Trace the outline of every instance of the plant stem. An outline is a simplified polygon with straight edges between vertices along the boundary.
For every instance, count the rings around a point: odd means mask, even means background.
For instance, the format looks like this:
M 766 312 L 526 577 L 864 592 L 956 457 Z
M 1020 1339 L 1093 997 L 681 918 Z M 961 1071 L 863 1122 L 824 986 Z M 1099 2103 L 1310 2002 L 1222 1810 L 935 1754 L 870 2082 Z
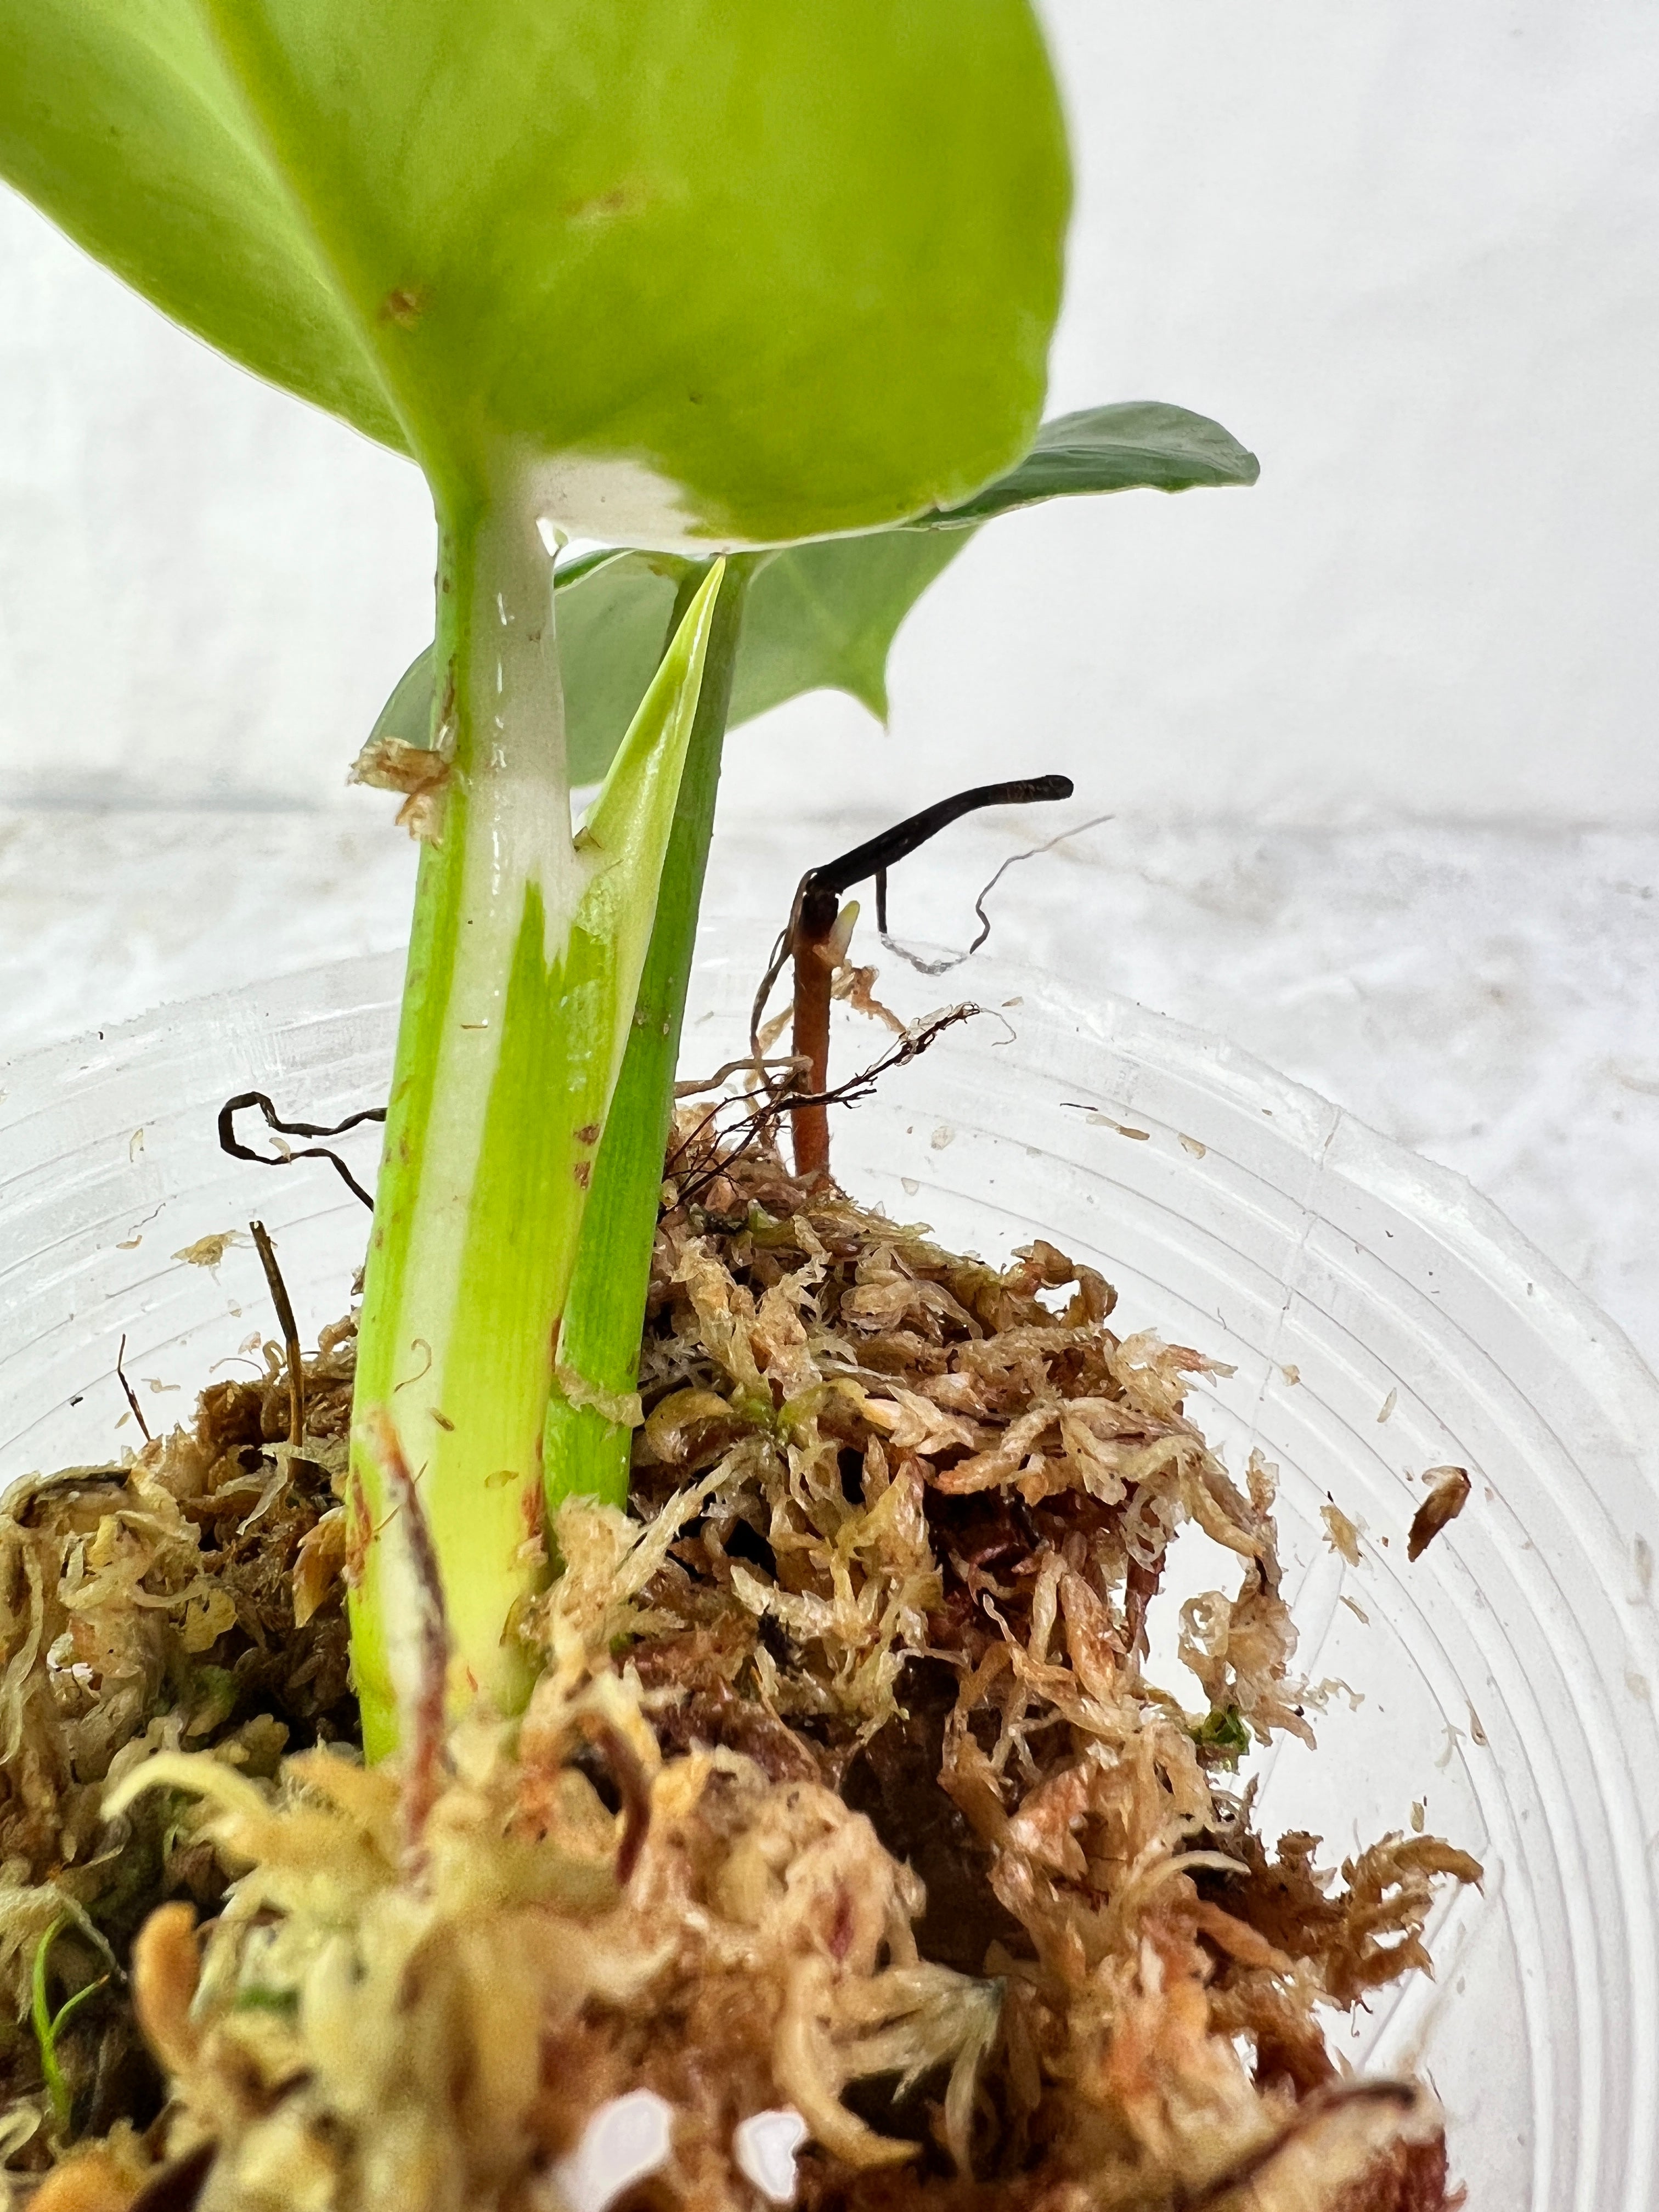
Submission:
M 636 1386 L 640 1342 L 689 980 L 714 812 L 723 744 L 749 581 L 759 562 L 752 555 L 732 557 L 711 626 L 703 678 L 647 958 L 623 1063 L 600 1148 L 560 1340 L 543 1452 L 549 1513 L 568 1496 L 592 1496 L 618 1507 L 626 1501 L 631 1444 L 630 1406 Z M 682 580 L 668 629 L 672 640 L 701 583 L 701 571 Z
M 572 841 L 550 566 L 526 493 L 510 481 L 499 496 L 441 519 L 434 741 L 450 764 L 438 841 L 423 855 L 360 1330 L 349 1491 L 353 1657 L 369 1756 L 393 1747 L 400 1711 L 420 1698 L 422 1595 L 406 1539 L 388 1499 L 379 1444 L 389 1436 L 413 1474 L 439 1564 L 452 1640 L 451 1700 L 483 1694 L 510 1709 L 526 1686 L 510 1618 L 542 1561 L 540 1452 L 556 1343 L 596 1156 L 637 992 L 720 578 L 710 574 L 653 684 L 580 838 Z

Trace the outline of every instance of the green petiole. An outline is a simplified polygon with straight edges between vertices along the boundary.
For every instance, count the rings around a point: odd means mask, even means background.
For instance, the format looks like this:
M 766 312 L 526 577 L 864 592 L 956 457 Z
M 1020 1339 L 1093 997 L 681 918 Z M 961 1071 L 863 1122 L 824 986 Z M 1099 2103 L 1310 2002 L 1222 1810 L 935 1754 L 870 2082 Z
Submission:
M 482 1694 L 510 1709 L 526 1687 L 511 1626 L 541 1559 L 542 1441 L 558 1335 L 601 1137 L 628 1039 L 724 572 L 719 563 L 700 582 L 580 836 L 571 837 L 550 568 L 527 492 L 512 483 L 493 501 L 448 520 L 441 533 L 435 743 L 449 765 L 440 828 L 423 860 L 361 1326 L 349 1503 L 354 1565 L 353 1654 L 369 1755 L 381 1755 L 397 1742 L 398 1707 L 418 1695 L 415 1563 L 395 1514 L 388 1516 L 375 1438 L 390 1432 L 414 1478 L 442 1573 L 456 1701 Z
M 630 1449 L 630 1410 L 685 1001 L 714 812 L 722 748 L 750 580 L 760 558 L 732 556 L 711 625 L 701 690 L 627 1051 L 601 1143 L 561 1336 L 545 1431 L 544 1465 L 549 1513 L 567 1496 L 592 1496 L 619 1506 L 626 1500 Z M 699 570 L 684 579 L 669 629 L 675 636 L 702 583 Z

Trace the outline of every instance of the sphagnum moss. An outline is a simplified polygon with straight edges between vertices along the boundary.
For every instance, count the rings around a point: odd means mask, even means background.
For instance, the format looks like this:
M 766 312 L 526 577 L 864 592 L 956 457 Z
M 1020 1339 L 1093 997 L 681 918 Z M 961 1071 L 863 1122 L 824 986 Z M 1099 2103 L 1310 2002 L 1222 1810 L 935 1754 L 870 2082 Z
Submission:
M 289 1404 L 283 1373 L 206 1393 L 193 1430 L 156 1441 L 127 1470 L 28 1493 L 7 1526 L 11 1573 L 54 1609 L 19 1626 L 5 1679 L 46 1767 L 101 1766 L 114 1788 L 8 1798 L 0 1837 L 20 1875 L 4 1925 L 14 1979 L 50 1964 L 55 2004 L 109 1971 L 76 1928 L 121 1925 L 125 1984 L 107 1978 L 59 2038 L 69 2126 L 21 2052 L 3 2128 L 32 2166 L 74 2145 L 35 2203 L 129 2212 L 141 2189 L 176 2171 L 204 2212 L 395 2205 L 410 2212 L 492 2212 L 560 2203 L 563 2160 L 617 2097 L 650 2092 L 672 2121 L 652 2203 L 749 2212 L 745 2130 L 772 2112 L 799 2115 L 801 2204 L 883 2211 L 1176 2212 L 1199 2204 L 1438 2212 L 1447 2170 L 1439 2113 L 1419 2088 L 1341 2075 L 1324 2021 L 1427 1961 L 1421 1935 L 1437 1881 L 1479 1879 L 1475 1863 L 1433 1837 L 1390 1834 L 1325 1875 L 1312 1836 L 1263 1844 L 1234 1772 L 1247 1746 L 1314 1731 L 1279 1580 L 1270 1469 L 1231 1480 L 1185 1409 L 1200 1352 L 1114 1329 L 1110 1286 L 1041 1241 L 999 1269 L 863 1209 L 822 1176 L 799 1182 L 767 1145 L 716 1145 L 702 1110 L 682 1118 L 652 1257 L 629 1511 L 571 1498 L 551 1528 L 562 1570 L 523 1621 L 537 1685 L 516 1726 L 479 1712 L 435 1737 L 419 1782 L 411 1757 L 365 1770 L 295 1682 L 258 1674 L 240 1599 L 291 1575 L 319 1650 L 337 1648 L 349 1562 L 313 1486 L 344 1486 L 340 1434 L 352 1334 L 336 1330 L 305 1379 L 306 1456 L 273 1437 Z M 1238 1586 L 1188 1602 L 1182 1655 L 1205 1700 L 1194 1711 L 1146 1673 L 1146 1613 L 1187 1526 L 1234 1553 Z M 105 2047 L 134 2048 L 137 2024 L 166 2070 L 167 2106 L 144 2137 L 88 2125 Z M 90 1554 L 119 1567 L 89 1613 L 108 1672 L 66 1708 L 46 1651 Z M 140 1651 L 166 1710 L 118 1696 Z M 137 1844 L 146 1879 L 111 1911 Z

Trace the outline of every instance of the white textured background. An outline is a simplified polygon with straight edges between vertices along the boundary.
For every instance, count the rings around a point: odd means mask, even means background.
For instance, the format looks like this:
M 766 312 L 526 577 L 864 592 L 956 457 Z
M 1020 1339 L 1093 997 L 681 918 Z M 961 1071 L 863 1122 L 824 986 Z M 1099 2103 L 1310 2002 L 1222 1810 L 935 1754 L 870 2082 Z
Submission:
M 799 703 L 733 739 L 722 814 L 726 905 L 769 917 L 798 872 L 870 823 L 985 775 L 1065 767 L 1081 787 L 1068 818 L 1116 817 L 1004 884 L 1002 951 L 1037 955 L 1235 1036 L 1400 1136 L 1462 1167 L 1658 1353 L 1659 1264 L 1648 1229 L 1659 1172 L 1655 887 L 1659 882 L 1659 746 L 1654 743 L 1654 608 L 1659 561 L 1659 7 L 1651 0 L 1048 0 L 1075 128 L 1081 194 L 1052 405 L 1154 396 L 1212 412 L 1261 454 L 1263 481 L 1249 494 L 1140 495 L 1014 519 L 981 537 L 905 630 L 895 661 L 890 732 L 834 698 Z M 379 799 L 343 789 L 343 769 L 389 684 L 427 635 L 430 523 L 412 470 L 217 362 L 89 265 L 21 203 L 0 199 L 0 1050 L 400 933 L 410 867 Z M 1012 821 L 963 831 L 894 894 L 945 936 L 991 862 L 1036 831 Z
M 1328 818 L 1365 807 L 1588 820 L 1659 815 L 1650 640 L 1659 550 L 1659 11 L 1651 0 L 1048 0 L 1074 123 L 1081 192 L 1053 405 L 1153 396 L 1213 412 L 1263 457 L 1253 493 L 1125 498 L 1009 520 L 978 541 L 912 626 L 897 656 L 894 755 L 848 709 L 794 718 L 845 736 L 856 768 L 932 791 L 948 753 L 988 769 L 1030 750 L 1109 789 L 1115 801 Z M 326 804 L 380 697 L 425 636 L 430 550 L 423 494 L 411 468 L 208 356 L 9 201 L 0 214 L 0 733 L 13 799 L 49 804 Z M 792 799 L 799 767 L 786 726 L 750 749 L 786 759 Z

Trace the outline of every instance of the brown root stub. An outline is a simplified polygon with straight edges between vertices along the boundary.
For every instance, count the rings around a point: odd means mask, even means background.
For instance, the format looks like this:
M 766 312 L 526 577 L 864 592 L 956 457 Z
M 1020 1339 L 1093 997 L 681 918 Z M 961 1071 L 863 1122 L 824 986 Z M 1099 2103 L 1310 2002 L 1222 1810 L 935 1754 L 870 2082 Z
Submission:
M 451 779 L 451 763 L 441 750 L 417 746 L 394 737 L 371 738 L 362 748 L 347 777 L 349 783 L 398 793 L 404 799 L 395 820 L 416 841 L 434 844 L 441 842 L 446 795 Z
M 838 921 L 848 933 L 856 907 L 842 911 L 841 895 L 857 883 L 874 878 L 878 927 L 885 938 L 888 871 L 953 822 L 973 811 L 995 805 L 1057 800 L 1071 797 L 1074 786 L 1065 775 L 1053 775 L 974 787 L 940 800 L 802 877 L 770 964 L 757 990 L 750 1022 L 751 1065 L 764 1066 L 761 1034 L 766 1004 L 785 964 L 793 964 L 793 1091 L 799 1095 L 791 1108 L 795 1173 L 805 1179 L 826 1172 L 830 1157 L 827 1107 L 830 1018 L 835 969 L 846 947 L 836 942 Z M 902 1029 L 895 1018 L 873 1004 L 866 1006 Z M 861 988 L 867 1002 L 869 971 L 865 971 Z
M 827 1170 L 830 1159 L 828 1111 L 821 1096 L 827 1092 L 833 961 L 831 948 L 840 909 L 836 896 L 814 890 L 805 893 L 799 901 L 789 938 L 794 985 L 793 1043 L 799 1087 L 818 1097 L 795 1103 L 790 1111 L 796 1175 L 810 1179 Z

